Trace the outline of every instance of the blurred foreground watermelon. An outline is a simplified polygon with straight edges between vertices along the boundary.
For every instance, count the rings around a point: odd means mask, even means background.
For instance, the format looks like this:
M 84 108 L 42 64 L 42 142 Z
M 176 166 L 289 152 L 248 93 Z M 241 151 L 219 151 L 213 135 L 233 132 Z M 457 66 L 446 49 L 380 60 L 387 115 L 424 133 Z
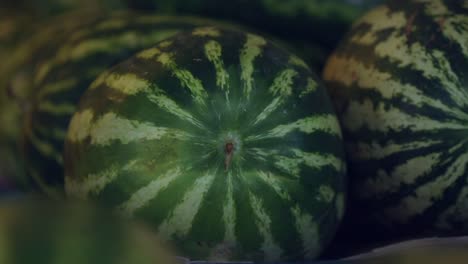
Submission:
M 138 224 L 125 221 L 102 209 L 83 204 L 68 204 L 56 203 L 28 198 L 0 202 L 0 264 L 44 264 L 55 263 L 78 264 L 171 264 L 175 260 L 153 235 L 144 227 Z

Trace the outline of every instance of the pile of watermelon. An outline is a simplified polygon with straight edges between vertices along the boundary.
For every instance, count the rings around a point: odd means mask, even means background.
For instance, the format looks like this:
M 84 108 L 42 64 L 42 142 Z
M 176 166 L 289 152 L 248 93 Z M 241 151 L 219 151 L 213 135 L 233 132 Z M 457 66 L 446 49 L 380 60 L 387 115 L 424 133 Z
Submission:
M 391 242 L 431 236 L 468 236 L 468 144 L 463 136 L 468 122 L 468 0 L 366 0 L 356 1 L 334 0 L 180 1 L 108 1 L 22 0 L 0 4 L 0 209 L 0 263 L 175 263 L 174 254 L 193 261 L 224 262 L 228 261 L 273 262 L 309 261 L 338 258 Z

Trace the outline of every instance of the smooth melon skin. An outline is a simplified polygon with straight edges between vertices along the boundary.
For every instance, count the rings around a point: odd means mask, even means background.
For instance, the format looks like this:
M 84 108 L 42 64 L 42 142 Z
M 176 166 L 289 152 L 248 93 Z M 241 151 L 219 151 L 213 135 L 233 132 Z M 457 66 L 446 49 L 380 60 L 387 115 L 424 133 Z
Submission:
M 26 114 L 23 128 L 23 149 L 26 160 L 27 173 L 33 183 L 43 192 L 52 197 L 62 197 L 64 193 L 63 186 L 63 159 L 62 155 L 65 135 L 71 117 L 83 92 L 98 75 L 119 62 L 152 45 L 183 30 L 189 30 L 197 26 L 220 24 L 216 21 L 194 17 L 145 15 L 135 12 L 115 12 L 115 13 L 92 17 L 85 23 L 79 24 L 70 31 L 65 31 L 60 44 L 41 57 L 34 70 L 32 93 L 29 110 Z
M 386 236 L 410 236 L 460 234 L 468 234 L 468 196 L 467 171 L 468 157 L 466 136 L 468 115 L 468 1 L 445 1 L 439 0 L 413 1 L 391 1 L 371 11 L 357 22 L 327 63 L 323 76 L 337 110 L 343 130 L 349 164 L 351 196 L 350 213 L 355 224 L 359 224 L 382 238 L 386 229 Z M 353 230 L 362 230 L 351 224 Z
M 315 259 L 331 240 L 343 215 L 345 202 L 345 167 L 340 128 L 325 89 L 303 61 L 258 35 L 212 27 L 201 27 L 165 40 L 153 47 L 143 51 L 99 76 L 82 97 L 80 104 L 70 123 L 65 144 L 65 188 L 68 196 L 95 201 L 115 208 L 124 215 L 143 219 L 154 227 L 163 238 L 171 242 L 181 255 L 193 260 L 274 262 L 285 260 Z
M 68 202 L 52 202 L 29 196 L 20 198 L 0 201 L 0 264 L 47 264 L 56 263 L 79 264 L 85 263 L 94 264 L 175 264 L 175 259 L 150 230 L 140 223 L 136 223 L 122 219 L 107 210 L 84 203 Z

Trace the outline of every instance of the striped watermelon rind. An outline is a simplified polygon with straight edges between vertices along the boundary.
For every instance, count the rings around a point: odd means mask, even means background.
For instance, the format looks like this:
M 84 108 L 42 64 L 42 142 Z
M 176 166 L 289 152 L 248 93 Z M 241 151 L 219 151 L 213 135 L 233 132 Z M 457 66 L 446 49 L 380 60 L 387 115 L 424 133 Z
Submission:
M 82 97 L 78 111 L 74 114 L 68 130 L 65 146 L 65 185 L 68 196 L 97 201 L 117 209 L 125 215 L 144 219 L 157 229 L 162 237 L 171 241 L 182 255 L 194 260 L 206 259 L 214 261 L 241 260 L 272 261 L 315 258 L 331 239 L 343 215 L 345 192 L 345 167 L 340 128 L 325 89 L 303 61 L 257 35 L 211 27 L 201 27 L 165 40 L 154 47 L 140 52 L 135 56 L 99 76 Z
M 219 22 L 195 17 L 142 15 L 134 12 L 117 12 L 110 15 L 98 16 L 85 23 L 79 24 L 71 31 L 66 32 L 61 44 L 51 53 L 41 59 L 36 68 L 33 83 L 33 93 L 30 110 L 26 115 L 23 131 L 24 135 L 24 149 L 29 176 L 39 188 L 50 196 L 57 197 L 63 197 L 63 160 L 62 156 L 64 140 L 69 121 L 76 108 L 80 96 L 96 76 L 115 64 L 139 51 L 181 31 L 191 29 L 197 26 L 216 24 L 223 24 L 226 28 L 231 26 Z
M 225 19 L 256 28 L 289 42 L 291 46 L 297 49 L 296 53 L 302 57 L 313 69 L 321 71 L 327 57 L 333 50 L 341 38 L 350 27 L 353 22 L 368 9 L 384 1 L 382 0 L 289 0 L 259 0 L 255 1 L 233 0 L 226 2 L 215 0 L 125 0 L 130 8 L 155 12 L 159 14 L 188 14 L 220 19 Z
M 2 124 L 0 129 L 1 141 L 1 159 L 5 163 L 1 172 L 6 174 L 21 188 L 27 190 L 33 187 L 34 183 L 27 177 L 21 147 L 23 143 L 22 132 L 23 121 L 31 106 L 31 96 L 33 88 L 33 75 L 41 61 L 53 54 L 63 42 L 66 35 L 80 25 L 92 25 L 97 18 L 97 13 L 80 11 L 65 14 L 43 21 L 39 19 L 37 23 L 31 24 L 39 18 L 32 15 L 28 16 L 24 14 L 18 15 L 21 20 L 14 25 L 14 30 L 21 31 L 21 34 L 13 34 L 8 43 L 8 56 L 4 56 L 4 61 L 0 67 L 0 94 L 1 106 L 0 120 Z
M 329 59 L 323 75 L 336 107 L 343 129 L 349 161 L 351 196 L 355 205 L 351 210 L 357 223 L 367 226 L 371 223 L 377 230 L 388 229 L 388 236 L 435 234 L 459 234 L 468 232 L 468 199 L 467 170 L 468 158 L 464 133 L 466 126 L 468 103 L 468 1 L 449 1 L 441 0 L 413 1 L 391 1 L 371 11 L 357 22 L 333 55 Z

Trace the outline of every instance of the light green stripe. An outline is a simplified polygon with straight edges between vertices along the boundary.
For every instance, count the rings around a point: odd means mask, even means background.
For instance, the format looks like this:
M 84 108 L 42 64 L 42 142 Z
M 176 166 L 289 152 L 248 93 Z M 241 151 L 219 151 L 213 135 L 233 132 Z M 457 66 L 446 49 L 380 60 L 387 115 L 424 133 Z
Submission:
M 393 99 L 400 100 L 418 107 L 429 106 L 440 110 L 448 114 L 461 119 L 468 119 L 468 114 L 456 108 L 444 104 L 439 98 L 435 98 L 425 95 L 423 91 L 416 86 L 406 83 L 402 83 L 400 80 L 396 79 L 394 74 L 390 72 L 384 72 L 373 67 L 365 64 L 357 59 L 352 57 L 350 58 L 342 56 L 332 55 L 329 60 L 329 65 L 339 65 L 339 67 L 329 67 L 324 72 L 324 79 L 342 84 L 347 87 L 357 84 L 362 89 L 379 93 L 384 99 L 393 100 Z
M 47 61 L 43 63 L 38 66 L 33 78 L 33 84 L 36 86 L 40 86 L 41 83 L 45 78 L 49 72 L 52 68 L 54 64 L 52 60 L 51 61 Z
M 301 59 L 298 57 L 294 55 L 291 55 L 289 59 L 289 63 L 293 65 L 294 65 L 307 69 L 309 69 L 308 65 Z
M 401 144 L 394 143 L 393 141 L 390 141 L 384 145 L 378 143 L 374 141 L 369 143 L 362 142 L 356 141 L 348 143 L 348 150 L 351 154 L 349 158 L 356 161 L 359 160 L 378 160 L 383 159 L 392 155 L 408 151 L 411 151 L 425 148 L 439 144 L 444 142 L 440 140 L 425 140 L 423 141 L 413 141 Z
M 66 45 L 66 44 L 57 52 L 57 56 L 40 67 L 35 79 L 35 83 L 38 84 L 43 81 L 52 69 L 68 61 L 78 61 L 100 52 L 109 53 L 118 53 L 124 49 L 137 48 L 152 44 L 158 41 L 174 35 L 180 30 L 168 29 L 166 30 L 160 30 L 152 32 L 148 34 L 141 34 L 132 31 L 123 33 L 115 36 L 98 39 L 89 39 L 79 42 L 76 46 Z
M 129 120 L 121 117 L 114 113 L 110 112 L 105 114 L 99 119 L 93 123 L 89 130 L 89 135 L 92 145 L 107 146 L 113 143 L 113 141 L 118 141 L 122 144 L 127 144 L 133 142 L 139 142 L 147 140 L 157 140 L 166 137 L 181 140 L 187 140 L 192 137 L 186 132 L 175 129 L 163 127 L 157 127 L 153 124 L 148 122 L 139 122 L 135 120 Z
M 136 56 L 139 58 L 144 59 L 151 59 L 160 54 L 161 54 L 161 50 L 159 48 L 153 47 L 154 48 L 147 49 L 138 53 Z
M 149 91 L 151 85 L 148 80 L 143 79 L 134 74 L 129 73 L 123 74 L 112 73 L 105 76 L 104 83 L 109 87 L 127 95 L 133 95 L 142 92 Z
M 191 230 L 193 221 L 203 201 L 206 194 L 211 187 L 215 178 L 216 171 L 206 172 L 205 175 L 197 179 L 192 187 L 184 196 L 181 201 L 164 221 L 159 227 L 158 230 L 162 238 L 168 239 L 175 235 L 183 237 Z
M 466 228 L 468 221 L 468 210 L 466 210 L 466 202 L 468 199 L 468 186 L 465 186 L 459 193 L 457 198 L 455 202 L 452 202 L 450 206 L 442 213 L 440 215 L 435 224 L 439 229 L 453 230 L 453 219 L 460 219 L 464 224 L 463 228 Z
M 281 197 L 284 201 L 291 202 L 292 200 L 288 192 L 285 190 L 284 185 L 281 181 L 281 178 L 274 174 L 270 172 L 261 171 L 257 171 L 257 176 L 265 182 L 267 183 L 267 185 L 274 189 L 277 195 Z
M 259 36 L 254 35 L 250 34 L 247 34 L 247 40 L 243 48 L 240 52 L 240 62 L 242 71 L 241 74 L 241 79 L 244 83 L 244 94 L 248 99 L 250 96 L 250 94 L 253 88 L 253 82 L 254 62 L 255 58 L 262 54 L 262 47 L 267 43 L 265 39 Z
M 226 202 L 223 207 L 223 218 L 225 229 L 224 241 L 230 243 L 235 244 L 236 242 L 235 230 L 236 224 L 236 214 L 234 196 L 233 176 L 231 170 L 229 170 L 226 182 L 227 188 L 226 198 Z
M 457 103 L 458 106 L 463 107 L 468 106 L 468 93 L 452 69 L 449 60 L 447 59 L 442 51 L 435 49 L 430 50 L 426 49 L 424 43 L 415 42 L 408 46 L 408 40 L 406 35 L 395 32 L 385 41 L 377 44 L 375 48 L 375 54 L 381 58 L 387 59 L 392 63 L 400 67 L 410 68 L 418 71 L 426 78 L 440 81 L 442 85 L 439 87 L 449 93 L 452 100 Z
M 203 124 L 198 120 L 189 113 L 191 112 L 186 111 L 182 108 L 173 100 L 165 95 L 163 91 L 157 88 L 154 93 L 148 95 L 148 100 L 149 100 L 165 111 L 177 117 L 194 125 L 199 128 L 204 128 Z
M 398 223 L 407 223 L 411 217 L 421 214 L 436 203 L 438 199 L 443 199 L 443 195 L 447 188 L 451 187 L 458 180 L 466 174 L 466 167 L 468 163 L 468 152 L 459 156 L 447 169 L 443 174 L 436 177 L 431 181 L 426 184 L 419 187 L 411 194 L 403 199 L 398 206 L 389 208 L 385 210 L 385 214 L 388 218 L 397 222 Z M 449 150 L 449 152 L 465 147 L 466 141 L 461 142 L 463 143 L 458 144 Z
M 202 36 L 219 37 L 221 34 L 221 32 L 217 29 L 213 27 L 200 27 L 193 30 L 192 35 L 197 36 Z
M 362 183 L 360 185 L 363 191 L 358 195 L 366 198 L 373 197 L 377 197 L 381 195 L 385 195 L 387 193 L 394 193 L 399 191 L 402 185 L 413 185 L 420 178 L 428 174 L 441 163 L 442 153 L 431 153 L 425 156 L 410 158 L 412 159 L 407 160 L 391 169 L 389 173 L 383 169 L 377 169 L 377 177 L 369 177 Z
M 450 130 L 466 130 L 468 125 L 457 123 L 459 121 L 441 121 L 417 114 L 412 115 L 408 113 L 403 112 L 401 108 L 392 107 L 380 101 L 376 106 L 371 99 L 365 99 L 362 101 L 350 101 L 343 117 L 343 126 L 351 132 L 355 132 L 365 127 L 372 131 L 376 131 L 384 133 L 391 131 L 400 131 L 409 130 L 414 132 L 419 131 Z
M 63 160 L 62 153 L 56 150 L 55 147 L 47 142 L 42 141 L 39 139 L 33 134 L 29 134 L 28 137 L 30 141 L 34 146 L 42 155 L 48 159 L 51 159 L 55 161 L 60 164 L 63 164 Z
M 132 31 L 123 33 L 119 35 L 100 39 L 92 39 L 85 41 L 81 42 L 76 46 L 71 49 L 66 55 L 66 58 L 76 61 L 90 56 L 99 52 L 119 51 L 124 47 L 129 48 L 134 47 L 134 48 L 143 46 L 144 43 L 150 44 L 156 41 L 161 40 L 176 34 L 179 30 L 169 29 L 165 30 L 160 30 L 146 34 L 141 34 Z
M 291 156 L 280 155 L 278 150 L 272 150 L 261 148 L 251 148 L 249 151 L 255 159 L 266 161 L 274 161 L 274 165 L 278 168 L 289 173 L 289 174 L 294 176 L 299 177 L 302 166 L 306 166 L 319 169 L 325 166 L 331 166 L 337 171 L 343 171 L 345 167 L 343 160 L 335 156 L 330 154 L 305 152 L 298 149 L 291 149 L 292 153 Z
M 110 70 L 105 70 L 98 74 L 97 77 L 90 85 L 88 89 L 91 90 L 98 88 L 100 85 L 104 84 L 106 80 L 108 75 L 110 74 Z
M 47 84 L 41 87 L 41 88 L 38 92 L 38 93 L 37 97 L 40 99 L 45 97 L 51 94 L 55 94 L 57 93 L 66 91 L 74 87 L 77 83 L 77 79 L 73 78 L 68 78 L 70 79 L 61 80 L 54 83 Z
M 229 75 L 224 67 L 224 63 L 222 59 L 222 47 L 217 41 L 211 40 L 205 44 L 205 54 L 210 62 L 212 62 L 215 68 L 216 74 L 216 82 L 217 86 L 221 88 L 222 90 L 226 91 L 226 95 L 227 97 L 229 86 Z
M 298 204 L 292 206 L 291 209 L 292 214 L 295 220 L 295 226 L 301 238 L 303 248 L 306 250 L 305 255 L 309 258 L 314 258 L 319 253 L 321 248 L 318 230 L 318 225 L 313 221 L 313 217 L 309 214 L 302 211 Z M 285 190 L 281 181 L 281 178 L 269 172 L 258 171 L 257 175 L 271 187 L 272 187 L 279 196 L 284 200 L 288 202 L 292 202 L 293 201 L 288 192 Z
M 34 130 L 43 135 L 52 136 L 54 139 L 63 140 L 66 138 L 66 130 L 62 129 L 63 128 L 51 127 L 45 124 L 36 124 L 34 128 Z
M 307 84 L 304 90 L 300 92 L 299 98 L 301 98 L 311 93 L 312 93 L 317 90 L 318 86 L 318 82 L 311 78 L 308 78 L 307 80 Z
M 246 141 L 252 141 L 270 138 L 281 138 L 292 132 L 297 131 L 307 134 L 311 134 L 318 131 L 322 131 L 339 137 L 341 138 L 341 130 L 338 122 L 335 116 L 330 114 L 321 114 L 301 119 L 289 124 L 280 125 L 272 129 L 266 133 L 254 136 L 250 136 L 246 138 Z
M 182 174 L 182 170 L 179 166 L 175 168 L 170 170 L 159 176 L 154 180 L 147 185 L 141 188 L 132 195 L 129 200 L 124 203 L 119 207 L 119 211 L 122 211 L 124 215 L 131 217 L 135 211 L 143 207 L 149 203 L 152 199 L 156 198 L 159 193 L 163 190 Z
M 178 67 L 174 61 L 172 55 L 168 53 L 163 53 L 158 56 L 157 61 L 161 63 L 164 67 L 172 71 L 174 75 L 178 78 L 180 82 L 182 87 L 188 88 L 192 95 L 193 100 L 200 105 L 206 105 L 206 100 L 208 95 L 203 86 L 201 81 L 193 76 L 192 73 L 187 70 L 178 68 Z
M 115 29 L 120 29 L 124 28 L 127 24 L 128 20 L 123 19 L 119 18 L 115 19 L 114 17 L 114 19 L 106 20 L 97 24 L 94 29 L 96 30 L 94 31 L 107 31 Z
M 72 117 L 69 126 L 67 134 L 67 139 L 72 142 L 75 143 L 81 142 L 89 136 L 89 132 L 91 128 L 92 122 L 94 118 L 94 112 L 90 109 L 85 109 L 75 113 Z
M 436 22 L 440 22 L 439 30 L 449 39 L 454 43 L 455 43 L 461 48 L 464 55 L 468 58 L 468 43 L 466 35 L 468 31 L 468 18 L 467 14 L 468 10 L 463 13 L 455 14 L 449 10 L 443 1 L 437 0 L 427 1 L 425 4 L 425 8 L 424 12 L 431 17 L 435 18 Z M 465 9 L 468 9 L 468 2 L 462 0 L 459 2 L 463 2 Z M 441 23 L 443 19 L 445 22 Z
M 80 179 L 76 179 L 69 176 L 65 176 L 65 187 L 66 193 L 72 197 L 87 199 L 89 195 L 96 195 L 100 193 L 106 186 L 114 181 L 121 172 L 130 171 L 135 169 L 138 162 L 137 160 L 133 160 L 122 166 L 119 164 L 115 164 L 106 169 L 94 174 L 89 174 L 84 178 Z
M 465 58 L 468 57 L 468 41 L 466 36 L 468 31 L 468 16 L 466 14 L 461 14 L 453 15 L 446 17 L 444 24 L 441 28 L 444 35 L 454 43 L 455 43 L 460 47 Z M 468 7 L 464 8 L 468 9 Z M 468 12 L 467 10 L 464 12 Z
M 316 258 L 321 251 L 322 246 L 320 242 L 319 231 L 318 225 L 313 219 L 312 215 L 302 212 L 300 207 L 297 206 L 291 209 L 291 210 L 295 219 L 295 226 L 299 234 L 301 235 L 302 245 L 305 251 L 304 253 L 306 258 L 311 259 Z
M 304 152 L 298 149 L 292 149 L 294 156 L 290 157 L 279 155 L 272 156 L 275 161 L 275 166 L 281 169 L 286 171 L 292 175 L 299 176 L 301 168 L 304 165 L 309 167 L 314 168 L 320 169 L 324 167 L 329 166 L 333 167 L 337 172 L 343 171 L 345 165 L 341 159 L 331 154 L 319 153 L 314 153 Z
M 173 44 L 173 41 L 167 40 L 163 40 L 165 41 L 162 41 L 157 45 L 162 48 L 167 48 Z
M 323 202 L 327 203 L 331 203 L 335 199 L 336 195 L 335 192 L 330 186 L 326 185 L 321 185 L 318 190 L 318 194 L 316 197 L 317 200 Z
M 342 193 L 338 193 L 336 196 L 335 205 L 337 213 L 337 217 L 338 219 L 342 219 L 345 213 L 345 195 Z
M 361 45 L 372 45 L 376 43 L 379 39 L 379 33 L 383 30 L 397 30 L 402 29 L 406 27 L 408 22 L 406 16 L 404 12 L 394 12 L 384 5 L 381 5 L 371 10 L 357 21 L 356 25 L 365 24 L 369 28 L 362 34 L 357 34 L 351 38 L 351 42 Z
M 261 199 L 251 192 L 249 192 L 249 197 L 250 205 L 254 214 L 254 220 L 259 232 L 263 236 L 263 241 L 261 249 L 264 253 L 266 262 L 278 261 L 282 255 L 283 251 L 281 247 L 275 242 L 272 235 L 271 224 L 271 220 L 263 206 L 263 202 Z
M 274 96 L 272 101 L 256 118 L 253 125 L 256 125 L 262 121 L 266 119 L 283 104 L 292 93 L 293 78 L 299 74 L 291 69 L 286 69 L 278 74 L 275 78 L 272 85 L 269 88 L 269 92 Z
M 55 104 L 49 101 L 43 101 L 39 103 L 38 107 L 38 111 L 41 112 L 50 114 L 55 115 L 69 115 L 73 114 L 76 110 L 76 106 L 72 104 L 69 103 Z

